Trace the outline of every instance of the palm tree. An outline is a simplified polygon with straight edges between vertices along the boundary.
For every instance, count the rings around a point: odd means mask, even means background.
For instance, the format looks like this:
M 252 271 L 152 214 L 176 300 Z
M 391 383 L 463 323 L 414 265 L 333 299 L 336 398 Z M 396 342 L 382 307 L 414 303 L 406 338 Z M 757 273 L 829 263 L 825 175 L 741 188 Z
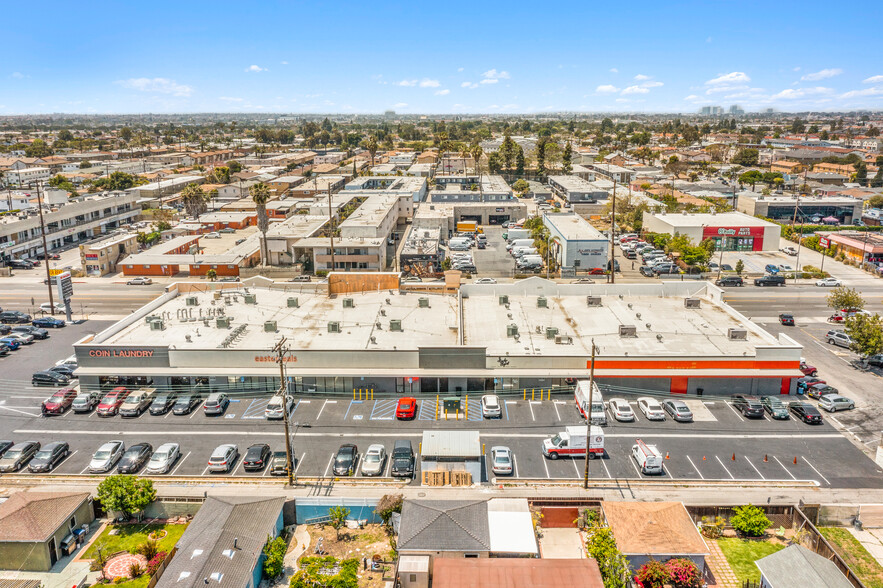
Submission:
M 261 244 L 261 253 L 262 265 L 266 265 L 267 256 L 266 243 L 266 236 L 269 226 L 269 220 L 266 208 L 266 204 L 270 198 L 270 191 L 268 186 L 264 182 L 260 182 L 250 187 L 252 199 L 256 205 L 257 220 L 258 228 L 262 235 Z
M 188 214 L 198 220 L 200 214 L 204 213 L 207 209 L 207 198 L 205 193 L 199 185 L 192 183 L 185 186 L 181 193 L 181 200 Z
M 374 161 L 375 155 L 378 150 L 379 146 L 375 136 L 372 136 L 365 140 L 364 144 L 364 148 L 369 152 L 371 159 L 371 166 L 374 167 Z

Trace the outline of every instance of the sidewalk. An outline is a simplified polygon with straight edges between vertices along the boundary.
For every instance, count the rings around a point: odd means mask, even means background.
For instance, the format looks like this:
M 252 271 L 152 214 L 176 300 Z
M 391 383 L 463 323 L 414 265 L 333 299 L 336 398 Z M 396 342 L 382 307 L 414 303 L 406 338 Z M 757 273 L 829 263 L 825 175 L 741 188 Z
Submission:
M 867 550 L 876 561 L 883 566 L 883 529 L 866 529 L 859 531 L 848 525 L 847 529 Z

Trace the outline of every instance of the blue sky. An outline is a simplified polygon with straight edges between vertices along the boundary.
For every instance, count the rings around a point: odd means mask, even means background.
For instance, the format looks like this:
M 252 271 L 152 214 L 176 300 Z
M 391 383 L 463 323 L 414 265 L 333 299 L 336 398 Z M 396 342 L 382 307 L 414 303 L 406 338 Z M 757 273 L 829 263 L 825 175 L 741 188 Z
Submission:
M 572 2 L 539 3 L 470 1 L 424 2 L 166 2 L 49 2 L 8 3 L 0 29 L 5 55 L 0 64 L 0 114 L 63 112 L 84 113 L 191 112 L 381 112 L 387 109 L 410 113 L 597 111 L 692 112 L 702 106 L 739 104 L 751 110 L 772 107 L 786 111 L 883 108 L 883 69 L 881 36 L 872 29 L 883 22 L 883 1 L 863 0 L 839 7 L 815 0 L 792 1 Z

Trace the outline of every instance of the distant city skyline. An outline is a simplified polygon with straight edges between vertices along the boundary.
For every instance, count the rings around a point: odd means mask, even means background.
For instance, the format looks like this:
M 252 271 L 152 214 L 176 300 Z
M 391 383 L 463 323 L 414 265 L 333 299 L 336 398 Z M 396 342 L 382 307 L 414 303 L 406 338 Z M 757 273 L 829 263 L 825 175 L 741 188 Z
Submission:
M 0 72 L 0 114 L 251 112 L 314 113 L 420 113 L 667 112 L 700 113 L 703 107 L 721 107 L 726 114 L 734 104 L 751 113 L 772 108 L 783 112 L 883 110 L 883 67 L 879 60 L 879 36 L 853 28 L 831 26 L 830 5 L 816 0 L 770 4 L 750 1 L 734 4 L 689 1 L 673 6 L 651 1 L 616 5 L 556 4 L 554 10 L 524 3 L 497 4 L 453 1 L 441 7 L 419 3 L 376 5 L 361 3 L 174 3 L 164 0 L 129 5 L 104 2 L 72 4 L 49 0 L 36 13 L 32 5 L 12 4 L 4 7 L 5 56 Z M 863 23 L 883 22 L 883 3 L 862 0 L 848 8 Z

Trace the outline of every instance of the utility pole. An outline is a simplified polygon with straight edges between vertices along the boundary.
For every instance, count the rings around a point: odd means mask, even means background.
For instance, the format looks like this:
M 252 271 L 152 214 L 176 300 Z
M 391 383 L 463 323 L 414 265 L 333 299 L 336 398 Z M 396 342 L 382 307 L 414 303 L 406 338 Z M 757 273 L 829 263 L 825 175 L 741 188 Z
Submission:
M 49 293 L 50 312 L 54 317 L 55 310 L 50 272 L 48 249 L 46 237 L 46 229 L 43 215 L 40 182 L 35 183 L 37 188 L 38 208 L 40 221 L 44 263 L 46 271 L 47 281 L 47 285 Z
M 611 220 L 609 252 L 609 265 L 608 282 L 612 284 L 615 283 L 615 259 L 614 255 L 615 249 L 615 230 L 616 222 L 615 217 L 616 195 L 616 181 L 614 178 L 611 216 Z
M 331 265 L 331 271 L 333 272 L 336 267 L 335 262 L 334 239 L 334 218 L 332 214 L 331 185 L 329 180 L 328 187 L 328 207 L 330 230 Z M 318 178 L 316 180 L 318 184 Z
M 273 352 L 277 354 L 277 360 L 280 370 L 280 383 L 279 394 L 282 400 L 285 441 L 286 455 L 286 467 L 289 485 L 294 486 L 294 475 L 292 459 L 291 436 L 290 438 L 287 390 L 287 385 L 284 367 L 285 356 L 289 350 L 285 346 L 287 339 L 283 336 L 280 341 L 273 347 Z
M 799 207 L 799 201 L 803 188 L 806 184 L 806 176 L 807 172 L 805 169 L 804 173 L 803 186 L 797 191 L 796 196 L 795 207 L 791 225 L 793 234 L 794 231 L 794 226 L 796 222 L 796 218 Z M 799 263 L 801 245 L 802 241 L 802 232 L 798 234 L 797 246 L 797 254 L 795 262 L 795 285 L 797 282 L 798 276 L 802 274 Z
M 592 408 L 594 386 L 594 375 L 596 348 L 593 337 L 591 341 L 592 348 L 591 353 L 589 392 L 589 401 L 587 421 L 586 451 L 585 456 L 584 481 L 583 485 L 584 489 L 588 489 L 590 466 L 590 448 L 591 438 L 592 416 L 591 414 Z

